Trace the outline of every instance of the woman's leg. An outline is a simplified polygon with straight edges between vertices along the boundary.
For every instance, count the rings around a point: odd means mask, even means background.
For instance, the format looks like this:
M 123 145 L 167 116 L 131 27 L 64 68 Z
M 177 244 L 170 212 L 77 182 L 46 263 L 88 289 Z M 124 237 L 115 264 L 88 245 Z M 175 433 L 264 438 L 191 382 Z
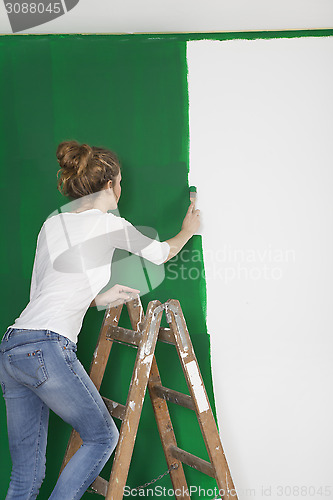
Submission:
M 3 364 L 6 374 L 18 383 L 24 383 L 44 403 L 79 432 L 83 444 L 71 459 L 63 470 L 50 497 L 50 500 L 79 500 L 85 491 L 98 475 L 111 455 L 115 448 L 119 437 L 119 432 L 103 401 L 101 396 L 82 365 L 75 355 L 76 345 L 65 337 L 46 330 L 32 330 L 26 333 L 14 331 L 7 342 L 3 341 L 1 345 L 6 344 L 3 354 Z M 26 439 L 26 431 L 17 428 L 17 441 Z M 27 491 L 25 496 L 15 498 L 25 500 L 37 498 Z M 11 391 L 9 385 L 7 395 L 10 399 Z M 39 448 L 40 456 L 43 456 L 43 450 Z M 17 467 L 17 463 L 13 464 L 13 469 Z M 7 417 L 12 419 L 12 414 Z
M 48 500 L 79 500 L 92 482 L 96 479 L 113 452 L 118 442 L 119 432 L 100 394 L 74 352 L 72 343 L 66 345 L 66 341 L 61 340 L 58 346 L 67 360 L 67 370 L 72 373 L 71 385 L 67 387 L 67 372 L 63 374 L 62 379 L 66 381 L 64 386 L 54 391 L 50 399 L 49 394 L 41 395 L 51 409 L 78 431 L 83 442 L 80 448 L 69 461 L 59 477 L 54 489 Z M 66 404 L 61 404 L 62 400 Z
M 9 449 L 13 465 L 11 473 L 10 483 L 6 498 L 6 500 L 32 500 L 36 498 L 45 475 L 45 457 L 47 441 L 47 433 L 49 417 L 49 409 L 45 403 L 33 392 L 28 388 L 8 378 L 1 377 L 2 383 L 1 383 L 6 404 L 8 437 L 9 441 Z M 1 352 L 0 354 L 0 366 L 1 364 Z
M 6 362 L 15 352 L 10 350 L 12 345 L 9 339 L 12 329 L 8 328 L 0 343 L 0 379 L 2 391 L 6 405 L 8 438 L 9 442 L 9 448 L 12 461 L 12 468 L 9 488 L 7 493 L 6 500 L 31 500 L 36 498 L 45 475 L 45 458 L 49 417 L 49 408 L 31 389 L 9 375 L 5 367 Z M 25 370 L 25 363 L 24 359 L 21 367 Z M 35 384 L 38 383 L 35 377 Z

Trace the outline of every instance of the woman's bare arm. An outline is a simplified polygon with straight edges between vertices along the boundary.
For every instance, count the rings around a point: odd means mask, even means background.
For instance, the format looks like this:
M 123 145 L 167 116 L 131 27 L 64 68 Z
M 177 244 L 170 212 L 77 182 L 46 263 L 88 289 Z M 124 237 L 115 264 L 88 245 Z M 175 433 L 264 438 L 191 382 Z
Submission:
M 185 217 L 182 224 L 181 231 L 175 236 L 169 240 L 165 240 L 170 246 L 170 251 L 168 257 L 164 262 L 166 262 L 172 258 L 179 253 L 179 252 L 187 242 L 195 233 L 198 229 L 200 225 L 200 210 L 195 209 L 195 201 L 192 201 L 188 209 Z
M 170 247 L 169 255 L 164 262 L 166 262 L 178 254 L 183 247 L 198 229 L 200 225 L 200 210 L 195 209 L 195 202 L 192 201 L 187 211 L 185 218 L 184 218 L 180 232 L 168 240 L 166 240 Z M 98 294 L 90 304 L 89 307 L 101 305 L 103 306 L 119 297 L 121 301 L 126 295 L 120 295 L 122 290 L 134 293 L 139 291 L 128 287 L 120 285 L 115 285 L 113 288 L 113 292 L 110 290 L 101 294 Z M 115 293 L 115 296 L 111 295 Z
M 96 307 L 100 305 L 105 305 L 103 301 L 103 295 L 105 294 L 101 293 L 103 294 L 98 294 L 92 301 L 89 306 L 90 307 Z
M 167 258 L 164 262 L 164 263 L 171 259 L 176 255 L 179 253 L 179 252 L 187 242 L 192 236 L 193 234 L 190 232 L 183 229 L 177 234 L 177 235 L 170 239 L 165 241 L 170 245 L 170 249 L 169 254 Z
M 125 285 L 116 284 L 104 292 L 99 294 L 94 298 L 89 307 L 98 306 L 107 306 L 112 305 L 114 306 L 125 302 L 131 299 L 139 294 L 140 290 L 129 287 Z

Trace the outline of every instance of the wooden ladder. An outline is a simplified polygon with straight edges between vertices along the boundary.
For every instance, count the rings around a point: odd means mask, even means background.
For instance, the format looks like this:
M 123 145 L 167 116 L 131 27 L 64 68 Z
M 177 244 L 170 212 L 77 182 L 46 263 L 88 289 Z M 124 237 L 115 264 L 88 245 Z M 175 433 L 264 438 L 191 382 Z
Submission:
M 99 391 L 107 364 L 113 341 L 134 346 L 138 349 L 127 399 L 125 406 L 102 396 L 111 416 L 122 421 L 119 438 L 116 448 L 109 482 L 99 475 L 89 487 L 109 500 L 119 500 L 123 498 L 145 394 L 148 389 L 154 412 L 176 499 L 190 500 L 189 492 L 182 464 L 188 465 L 215 479 L 222 500 L 237 499 L 237 495 L 226 460 L 217 428 L 179 301 L 171 298 L 163 304 L 157 300 L 149 302 L 145 316 L 139 296 L 126 303 L 131 323 L 132 329 L 123 328 L 118 326 L 123 304 L 107 309 L 104 318 L 90 368 L 89 376 Z M 209 462 L 178 448 L 166 401 L 177 404 L 195 411 L 209 456 Z M 156 359 L 154 354 L 157 340 L 175 345 L 190 393 L 187 395 L 162 386 Z M 70 459 L 81 445 L 82 441 L 77 431 L 72 430 L 59 475 Z M 159 327 L 164 309 L 169 328 Z

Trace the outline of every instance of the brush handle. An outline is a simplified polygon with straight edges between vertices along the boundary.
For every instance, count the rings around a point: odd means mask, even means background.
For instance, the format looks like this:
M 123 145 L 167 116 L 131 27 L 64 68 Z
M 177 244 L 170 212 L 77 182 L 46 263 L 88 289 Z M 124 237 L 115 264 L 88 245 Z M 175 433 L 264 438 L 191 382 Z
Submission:
M 194 201 L 194 207 L 195 209 L 196 196 L 196 192 L 190 192 L 190 200 L 191 202 Z
M 194 201 L 194 210 L 196 209 L 197 191 L 195 186 L 190 186 L 190 200 L 191 202 Z M 197 232 L 193 234 L 196 235 L 200 234 Z
M 189 187 L 190 193 L 190 201 L 194 200 L 194 204 L 196 201 L 197 191 L 196 186 L 191 186 Z

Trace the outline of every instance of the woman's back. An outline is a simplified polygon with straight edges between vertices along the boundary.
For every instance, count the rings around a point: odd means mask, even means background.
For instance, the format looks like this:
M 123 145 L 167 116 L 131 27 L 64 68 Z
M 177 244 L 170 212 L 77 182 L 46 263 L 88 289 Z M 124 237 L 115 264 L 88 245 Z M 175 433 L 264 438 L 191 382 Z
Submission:
M 22 329 L 47 329 L 61 334 L 76 342 L 86 312 L 91 302 L 105 285 L 109 282 L 111 275 L 111 262 L 115 248 L 121 248 L 142 256 L 156 264 L 166 261 L 170 248 L 168 243 L 151 239 L 142 234 L 128 220 L 94 208 L 79 213 L 65 212 L 53 215 L 46 219 L 38 235 L 36 251 L 32 275 L 29 303 L 11 327 Z

